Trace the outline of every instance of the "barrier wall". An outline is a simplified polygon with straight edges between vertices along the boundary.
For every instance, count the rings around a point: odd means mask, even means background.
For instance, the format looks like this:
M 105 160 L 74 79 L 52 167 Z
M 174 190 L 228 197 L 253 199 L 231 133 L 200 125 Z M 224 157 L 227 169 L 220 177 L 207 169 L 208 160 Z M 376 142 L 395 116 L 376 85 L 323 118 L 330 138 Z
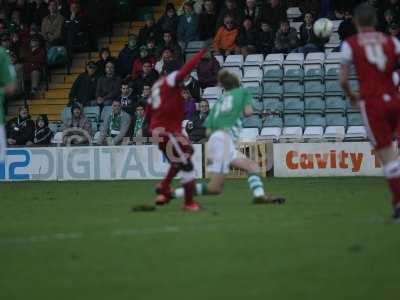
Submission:
M 382 169 L 373 150 L 368 142 L 350 142 L 348 143 L 320 143 L 274 144 L 273 150 L 274 154 L 274 176 L 279 177 L 295 177 L 318 176 L 382 176 Z
M 31 180 L 112 180 L 139 179 L 157 179 L 162 178 L 168 168 L 168 163 L 156 146 L 152 145 L 138 145 L 136 146 L 96 147 L 67 147 L 45 148 L 12 148 L 7 150 L 6 162 L 4 166 L 0 166 L 0 181 Z M 202 145 L 194 145 L 195 151 L 193 159 L 197 178 L 203 178 L 203 166 Z

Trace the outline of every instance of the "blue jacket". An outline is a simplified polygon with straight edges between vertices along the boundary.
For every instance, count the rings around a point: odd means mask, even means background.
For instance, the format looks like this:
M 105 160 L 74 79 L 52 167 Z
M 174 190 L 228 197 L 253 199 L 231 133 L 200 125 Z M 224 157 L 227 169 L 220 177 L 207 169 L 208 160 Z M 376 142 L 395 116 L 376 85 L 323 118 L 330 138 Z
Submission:
M 191 20 L 189 23 L 187 20 L 186 15 L 182 15 L 179 17 L 178 28 L 178 34 L 177 32 L 178 41 L 187 43 L 191 41 L 195 41 L 198 40 L 198 35 L 197 31 L 198 25 L 198 19 L 199 19 L 197 14 L 193 13 L 191 16 Z

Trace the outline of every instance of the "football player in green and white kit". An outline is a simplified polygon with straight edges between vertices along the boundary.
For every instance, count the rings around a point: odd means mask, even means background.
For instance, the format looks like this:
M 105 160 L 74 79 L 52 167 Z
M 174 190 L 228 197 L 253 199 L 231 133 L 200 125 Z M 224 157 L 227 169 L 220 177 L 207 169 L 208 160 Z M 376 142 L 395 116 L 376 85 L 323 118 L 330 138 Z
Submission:
M 218 75 L 218 85 L 224 89 L 224 93 L 218 100 L 212 109 L 204 124 L 211 135 L 208 142 L 207 149 L 207 157 L 209 161 L 207 167 L 211 180 L 207 183 L 199 183 L 196 187 L 196 195 L 216 195 L 222 192 L 225 176 L 229 173 L 230 167 L 242 169 L 248 173 L 248 182 L 253 198 L 253 204 L 282 204 L 286 200 L 282 197 L 266 196 L 264 186 L 259 174 L 260 170 L 258 164 L 252 161 L 237 151 L 235 145 L 242 127 L 241 116 L 249 117 L 254 113 L 251 104 L 252 97 L 248 90 L 240 87 L 240 81 L 235 75 L 226 70 L 221 70 Z M 175 197 L 183 197 L 183 190 L 178 188 L 174 193 Z
M 2 164 L 4 164 L 6 153 L 6 145 L 7 145 L 5 128 L 4 123 L 5 123 L 4 102 L 5 96 L 13 93 L 15 89 L 15 71 L 13 66 L 12 66 L 10 58 L 6 51 L 3 47 L 0 47 L 0 168 Z

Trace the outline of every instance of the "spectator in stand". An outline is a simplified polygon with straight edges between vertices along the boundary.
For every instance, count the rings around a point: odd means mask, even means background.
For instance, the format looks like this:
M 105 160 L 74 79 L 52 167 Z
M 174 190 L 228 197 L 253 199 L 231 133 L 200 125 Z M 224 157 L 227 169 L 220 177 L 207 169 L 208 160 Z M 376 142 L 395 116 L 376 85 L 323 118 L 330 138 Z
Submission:
M 8 145 L 16 145 L 20 146 L 22 145 L 26 145 L 28 141 L 32 140 L 35 128 L 35 125 L 30 116 L 28 110 L 27 106 L 20 107 L 18 112 L 18 116 L 8 121 L 6 125 L 7 141 Z
M 121 108 L 132 117 L 134 116 L 135 111 L 135 107 L 137 103 L 137 98 L 135 94 L 133 93 L 133 89 L 130 87 L 128 82 L 124 81 L 121 86 L 121 93 L 119 99 L 121 104 Z
M 352 13 L 350 9 L 346 9 L 344 12 L 344 19 L 340 24 L 338 30 L 339 37 L 342 42 L 351 36 L 357 33 L 357 30 L 353 22 Z
M 389 34 L 394 37 L 396 37 L 400 42 L 400 31 L 399 24 L 395 23 L 392 23 L 389 27 Z
M 15 32 L 11 32 L 10 35 L 10 40 L 11 44 L 10 46 L 10 50 L 15 53 L 19 60 L 20 56 L 22 45 L 19 35 Z
M 238 35 L 236 39 L 236 44 L 237 46 L 236 53 L 241 54 L 245 56 L 256 52 L 256 46 L 258 43 L 257 39 L 258 37 L 258 30 L 254 26 L 252 19 L 248 17 L 246 17 L 243 22 L 243 26 L 241 27 Z
M 39 39 L 35 35 L 30 39 L 29 48 L 21 53 L 21 60 L 23 64 L 24 68 L 24 77 L 30 79 L 31 85 L 31 93 L 35 94 L 39 91 L 40 87 L 40 83 L 42 74 L 43 74 L 46 62 L 45 50 L 42 46 L 41 48 Z
M 83 145 L 87 144 L 91 141 L 92 133 L 92 127 L 90 122 L 85 116 L 82 107 L 79 103 L 74 103 L 71 108 L 71 117 L 64 123 L 62 128 L 63 136 L 63 143 L 66 145 Z
M 157 53 L 156 57 L 161 57 L 164 49 L 166 48 L 170 48 L 174 54 L 176 59 L 179 61 L 183 60 L 182 59 L 182 50 L 178 43 L 173 39 L 173 33 L 169 31 L 165 31 L 164 33 L 163 31 L 162 39 L 158 47 Z
M 172 60 L 173 58 L 172 52 L 170 48 L 167 47 L 166 49 L 165 47 L 160 58 L 160 60 L 158 60 L 154 68 L 159 74 L 163 74 L 163 68 L 165 63 Z
M 199 111 L 196 111 L 191 121 L 187 123 L 186 127 L 186 131 L 189 135 L 190 140 L 194 143 L 203 143 L 207 140 L 206 129 L 207 128 L 203 127 L 204 122 L 207 117 L 209 113 L 209 104 L 207 100 L 203 99 L 200 102 L 199 107 Z
M 167 3 L 165 10 L 165 12 L 160 18 L 157 23 L 158 32 L 168 32 L 176 34 L 177 30 L 178 22 L 178 18 L 175 7 L 173 3 Z
M 33 20 L 33 13 L 29 8 L 26 0 L 17 0 L 14 6 L 14 10 L 15 10 L 19 11 L 21 19 L 21 20 L 25 25 L 30 26 Z
M 155 61 L 157 58 L 157 52 L 156 43 L 155 39 L 151 38 L 149 39 L 148 40 L 146 46 L 148 53 L 148 54 L 150 57 L 154 57 Z
M 236 38 L 238 35 L 239 31 L 236 26 L 233 17 L 227 14 L 224 19 L 224 25 L 219 28 L 216 35 L 214 39 L 213 46 L 216 55 L 222 54 L 226 56 L 234 53 L 237 46 L 236 43 Z
M 108 62 L 105 67 L 105 75 L 99 78 L 97 83 L 96 92 L 96 99 L 93 104 L 94 106 L 98 105 L 102 109 L 103 106 L 107 106 L 111 105 L 112 101 L 119 96 L 122 82 L 121 78 L 115 74 L 114 62 Z
M 124 137 L 126 137 L 131 123 L 131 118 L 129 114 L 122 110 L 120 101 L 116 99 L 112 101 L 112 109 L 111 114 L 107 116 L 102 124 L 100 131 L 100 135 L 99 137 L 98 144 L 103 144 L 106 140 L 108 145 L 118 145 L 122 143 Z
M 136 79 L 133 84 L 134 84 L 133 88 L 135 93 L 137 94 L 138 92 L 142 90 L 144 85 L 148 85 L 152 86 L 155 82 L 158 79 L 159 75 L 152 65 L 152 63 L 146 60 L 143 64 L 142 71 Z
M 184 79 L 183 83 L 184 87 L 188 90 L 190 94 L 196 101 L 197 103 L 200 99 L 200 88 L 199 83 L 194 77 L 189 74 Z
M 14 94 L 15 97 L 22 96 L 24 93 L 24 70 L 23 65 L 19 62 L 18 57 L 15 52 L 10 52 L 10 54 L 11 62 L 15 70 L 16 75 L 15 84 L 16 88 Z
M 138 41 L 139 46 L 146 45 L 148 40 L 152 38 L 153 39 L 158 40 L 159 36 L 158 29 L 155 23 L 154 16 L 149 14 L 145 16 L 145 26 L 139 30 Z
M 144 84 L 142 90 L 140 93 L 139 100 L 138 98 L 138 103 L 147 103 L 149 98 L 151 94 L 151 86 L 147 84 Z
M 147 128 L 147 121 L 145 115 L 145 110 L 146 104 L 144 103 L 140 103 L 136 106 L 135 113 L 135 114 L 132 121 L 133 131 L 132 133 L 133 141 L 135 141 L 135 138 L 146 137 L 150 136 L 149 135 Z
M 274 33 L 271 28 L 271 27 L 267 21 L 263 20 L 261 22 L 260 29 L 258 33 L 258 52 L 263 53 L 263 55 L 266 55 L 272 52 L 274 48 L 274 42 L 275 38 Z
M 217 28 L 219 28 L 225 24 L 225 19 L 226 15 L 230 15 L 236 23 L 237 24 L 241 24 L 242 21 L 244 17 L 243 12 L 243 10 L 242 10 L 237 7 L 237 3 L 236 0 L 226 0 L 221 10 L 220 11 L 217 22 Z
M 197 102 L 190 93 L 189 89 L 187 88 L 183 88 L 182 91 L 182 95 L 185 105 L 185 119 L 187 120 L 191 120 L 193 117 L 196 110 L 196 102 Z
M 78 76 L 78 77 L 74 82 L 70 91 L 69 96 L 69 106 L 76 102 L 80 103 L 83 107 L 91 105 L 93 101 L 96 97 L 96 92 L 98 77 L 97 69 L 97 65 L 93 61 L 89 61 L 86 65 L 86 71 Z
M 48 118 L 46 114 L 42 114 L 37 117 L 35 124 L 35 128 L 33 136 L 33 139 L 27 142 L 27 145 L 40 145 L 45 146 L 50 144 L 51 143 L 51 139 L 53 134 L 50 128 L 48 127 L 49 123 Z
M 110 55 L 112 54 L 108 48 L 102 48 L 99 52 L 99 60 L 96 62 L 98 75 L 101 76 L 105 74 L 105 67 L 108 62 L 112 62 L 114 65 L 114 67 L 116 63 L 116 59 Z
M 60 45 L 62 44 L 62 30 L 64 22 L 64 17 L 59 13 L 57 9 L 57 5 L 55 1 L 50 1 L 48 7 L 49 11 L 49 15 L 44 18 L 41 25 L 41 32 L 46 42 L 48 47 Z
M 30 3 L 32 12 L 33 12 L 33 21 L 37 26 L 41 26 L 43 19 L 49 14 L 49 10 L 48 7 L 51 1 L 49 1 L 48 5 L 45 1 L 41 0 L 37 0 L 34 2 Z
M 313 26 L 314 20 L 313 16 L 310 12 L 306 12 L 304 16 L 304 22 L 301 24 L 300 29 L 300 45 L 303 46 L 310 42 L 311 35 L 313 30 Z
M 214 37 L 216 30 L 217 21 L 218 17 L 215 10 L 214 3 L 212 0 L 205 0 L 203 5 L 203 9 L 199 16 L 198 32 L 199 38 L 200 40 L 205 41 L 210 44 L 212 44 L 212 41 Z
M 198 29 L 198 16 L 193 9 L 193 5 L 192 1 L 186 1 L 184 4 L 184 13 L 179 18 L 177 30 L 177 36 L 178 42 L 182 49 L 184 50 L 189 42 L 198 40 L 197 27 Z
M 300 1 L 298 5 L 300 9 L 304 16 L 305 16 L 306 13 L 311 13 L 313 17 L 318 16 L 320 9 L 320 1 L 318 0 L 302 0 L 304 1 Z
M 133 64 L 135 60 L 135 59 L 139 57 L 139 48 L 137 42 L 137 36 L 134 34 L 129 34 L 128 37 L 128 42 L 120 52 L 118 57 L 117 64 L 117 70 L 121 78 L 125 79 L 129 76 L 131 75 L 132 71 Z
M 287 16 L 286 12 L 287 8 L 282 4 L 280 0 L 271 0 L 269 3 L 265 2 L 262 13 L 262 19 L 268 21 L 273 31 L 276 32 L 280 27 L 281 22 L 286 20 Z
M 390 24 L 394 22 L 395 16 L 394 12 L 391 10 L 389 9 L 384 12 L 384 19 L 379 26 L 379 30 L 385 33 L 389 33 L 389 28 Z
M 66 43 L 69 50 L 79 49 L 83 47 L 84 45 L 88 43 L 87 38 L 87 22 L 78 2 L 72 2 L 70 5 L 70 10 L 68 15 L 65 19 L 64 24 Z
M 394 21 L 397 21 L 400 16 L 400 2 L 397 0 L 380 0 L 382 1 L 377 1 L 378 9 L 378 10 L 382 16 L 382 12 L 384 12 L 388 10 L 390 10 L 392 11 L 394 16 L 395 16 L 395 20 L 392 20 L 389 24 Z
M 20 12 L 18 10 L 14 10 L 11 15 L 11 19 L 8 28 L 10 32 L 16 32 L 19 36 L 22 41 L 26 41 L 29 37 L 29 30 L 30 28 L 24 24 L 23 23 L 20 16 Z
M 246 3 L 244 9 L 244 17 L 246 18 L 250 18 L 255 26 L 257 26 L 259 23 L 261 16 L 262 11 L 261 11 L 260 7 L 257 6 L 256 0 L 246 0 Z
M 197 72 L 199 85 L 201 89 L 204 89 L 208 87 L 212 87 L 217 85 L 217 75 L 220 68 L 219 62 L 216 59 L 211 53 L 212 52 L 207 52 L 205 56 L 202 58 L 197 67 Z
M 291 28 L 288 21 L 286 20 L 281 22 L 280 27 L 276 35 L 275 46 L 276 51 L 279 52 L 288 53 L 297 48 L 298 47 L 298 43 L 297 32 L 295 28 Z
M 139 57 L 135 59 L 133 64 L 131 78 L 132 80 L 136 80 L 143 69 L 143 64 L 145 61 L 150 63 L 153 68 L 157 62 L 155 56 L 150 56 L 148 50 L 146 46 L 141 46 L 139 50 Z

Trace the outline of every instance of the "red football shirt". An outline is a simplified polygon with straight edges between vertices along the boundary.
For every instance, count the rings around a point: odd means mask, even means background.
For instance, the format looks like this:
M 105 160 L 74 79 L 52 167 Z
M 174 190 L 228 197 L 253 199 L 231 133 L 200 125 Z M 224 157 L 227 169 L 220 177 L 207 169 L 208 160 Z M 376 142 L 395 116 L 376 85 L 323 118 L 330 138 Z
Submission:
M 185 116 L 184 103 L 181 93 L 182 90 L 180 86 L 186 75 L 190 74 L 190 73 L 205 54 L 206 50 L 203 50 L 195 55 L 188 61 L 185 64 L 181 69 L 161 78 L 153 85 L 147 113 L 147 118 L 149 119 L 150 129 L 152 131 L 157 128 L 160 128 L 164 131 L 170 133 L 182 133 L 182 122 Z
M 358 78 L 361 99 L 368 102 L 378 97 L 391 97 L 397 90 L 393 81 L 392 75 L 398 61 L 400 52 L 400 42 L 395 38 L 379 32 L 372 31 L 359 33 L 347 39 L 342 45 L 342 64 L 354 64 Z

